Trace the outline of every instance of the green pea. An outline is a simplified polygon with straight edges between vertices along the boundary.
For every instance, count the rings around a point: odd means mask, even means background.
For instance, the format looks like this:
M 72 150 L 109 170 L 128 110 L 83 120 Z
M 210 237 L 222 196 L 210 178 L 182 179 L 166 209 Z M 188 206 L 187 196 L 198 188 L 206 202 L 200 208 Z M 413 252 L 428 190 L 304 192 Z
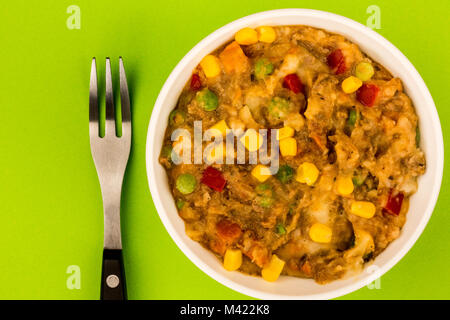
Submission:
M 177 110 L 173 110 L 169 115 L 169 124 L 173 126 L 175 125 L 178 126 L 184 123 L 186 116 L 186 115 L 183 111 Z
M 259 199 L 259 205 L 264 208 L 268 208 L 272 206 L 273 202 L 274 201 L 272 197 L 271 197 L 264 196 Z
M 365 179 L 365 177 L 359 175 L 357 176 L 356 176 L 352 178 L 352 183 L 353 181 L 354 186 L 358 187 L 362 185 L 364 183 Z
M 182 209 L 185 204 L 185 202 L 183 200 L 179 199 L 178 199 L 176 203 L 177 208 L 180 210 Z
M 268 184 L 261 184 L 257 186 L 256 186 L 255 190 L 259 193 L 264 193 L 264 191 L 269 190 L 271 190 L 271 186 Z
M 292 179 L 294 175 L 294 170 L 288 165 L 284 165 L 280 167 L 276 175 L 279 181 L 285 184 L 289 183 Z
M 272 206 L 274 200 L 273 197 L 273 193 L 271 185 L 267 184 L 259 184 L 255 189 L 257 193 L 258 196 L 257 201 L 260 206 L 264 208 L 268 208 Z
M 179 157 L 176 152 L 173 152 L 173 149 L 171 145 L 164 145 L 161 154 L 162 157 L 166 158 L 173 163 L 179 163 Z
M 255 64 L 255 69 L 254 74 L 256 79 L 260 80 L 273 73 L 274 69 L 273 65 L 269 60 L 265 58 L 260 58 L 262 59 L 257 60 Z
M 189 194 L 193 192 L 197 184 L 196 178 L 192 175 L 187 173 L 186 174 L 182 174 L 176 178 L 176 187 L 180 193 L 184 194 Z
M 288 100 L 280 97 L 274 97 L 271 101 L 268 107 L 269 115 L 274 118 L 277 119 L 282 119 L 286 117 L 290 110 L 290 105 Z
M 283 235 L 286 234 L 286 230 L 284 226 L 281 224 L 277 224 L 276 227 L 276 231 L 279 235 Z
M 172 146 L 170 145 L 165 145 L 165 147 L 164 145 L 161 153 L 162 157 L 166 158 L 170 158 L 171 156 L 172 150 Z
M 374 74 L 374 69 L 372 65 L 370 63 L 366 62 L 361 62 L 356 66 L 355 70 L 355 74 L 360 80 L 365 81 L 369 80 Z
M 218 98 L 216 94 L 209 90 L 209 89 L 205 88 L 197 93 L 196 99 L 201 106 L 207 111 L 214 111 L 218 106 Z
M 358 119 L 358 112 L 356 110 L 352 109 L 353 110 L 350 110 L 347 122 L 349 126 L 353 127 L 356 123 Z
M 296 205 L 297 204 L 293 203 L 289 205 L 288 213 L 286 214 L 291 215 L 295 212 L 294 211 Z
M 421 136 L 419 126 L 417 126 L 416 129 L 416 135 L 415 139 L 416 145 L 418 148 L 420 145 Z

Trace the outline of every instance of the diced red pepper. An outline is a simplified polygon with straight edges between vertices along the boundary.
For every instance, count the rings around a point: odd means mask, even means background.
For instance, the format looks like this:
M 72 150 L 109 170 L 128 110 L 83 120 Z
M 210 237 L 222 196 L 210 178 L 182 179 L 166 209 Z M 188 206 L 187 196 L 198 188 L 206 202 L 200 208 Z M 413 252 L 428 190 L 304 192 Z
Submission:
M 288 89 L 295 93 L 296 94 L 300 93 L 303 89 L 303 85 L 297 74 L 293 73 L 295 74 L 290 74 L 284 77 L 283 83 L 283 87 Z
M 385 206 L 384 205 L 383 212 L 384 212 L 388 214 L 398 216 L 401 210 L 402 204 L 404 198 L 404 194 L 400 192 L 394 194 L 394 190 L 392 188 L 389 193 L 388 199 Z
M 345 61 L 340 64 L 339 65 L 335 73 L 336 73 L 336 75 L 342 74 L 346 72 L 347 68 L 346 67 Z
M 223 191 L 224 188 L 226 184 L 226 181 L 222 174 L 222 172 L 210 166 L 204 170 L 201 182 L 214 190 L 219 192 Z
M 341 50 L 342 49 L 336 49 L 328 55 L 327 60 L 328 66 L 338 75 L 344 73 L 346 70 L 345 58 Z
M 232 242 L 237 239 L 241 236 L 242 231 L 239 225 L 228 220 L 224 219 L 224 220 L 219 221 L 216 226 L 216 229 L 218 234 L 221 239 L 227 242 Z
M 193 74 L 191 78 L 190 87 L 191 90 L 193 91 L 197 91 L 201 89 L 202 85 L 200 77 L 198 74 Z
M 380 89 L 374 84 L 363 84 L 358 90 L 356 96 L 358 101 L 364 105 L 368 107 L 372 107 L 374 104 Z

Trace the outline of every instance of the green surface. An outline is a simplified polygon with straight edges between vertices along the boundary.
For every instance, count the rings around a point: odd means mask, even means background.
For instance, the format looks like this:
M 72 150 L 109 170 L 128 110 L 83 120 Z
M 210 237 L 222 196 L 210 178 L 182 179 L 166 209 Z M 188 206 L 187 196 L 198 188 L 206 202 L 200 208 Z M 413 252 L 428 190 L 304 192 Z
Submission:
M 117 71 L 119 55 L 123 56 L 131 90 L 133 125 L 133 145 L 124 184 L 122 202 L 122 227 L 129 294 L 131 299 L 237 299 L 246 297 L 223 286 L 207 276 L 185 257 L 170 238 L 156 213 L 147 184 L 145 165 L 145 147 L 147 126 L 156 97 L 165 80 L 178 61 L 201 39 L 225 24 L 248 14 L 271 9 L 297 7 L 320 9 L 343 15 L 363 23 L 368 19 L 366 8 L 374 3 L 381 8 L 381 28 L 379 32 L 405 53 L 424 78 L 435 100 L 443 126 L 445 142 L 450 138 L 450 129 L 444 124 L 450 120 L 449 78 L 450 70 L 449 56 L 450 48 L 448 16 L 450 5 L 448 1 L 324 1 L 320 0 L 304 1 L 231 0 L 218 2 L 210 1 L 111 1 L 1 1 L 0 6 L 0 107 L 2 122 L 0 126 L 0 284 L 0 298 L 65 299 L 98 299 L 103 227 L 101 195 L 94 165 L 91 158 L 88 135 L 88 95 L 90 60 L 92 56 L 97 56 L 100 76 L 104 74 L 104 56 L 113 57 L 113 68 Z M 424 233 L 407 256 L 382 278 L 380 290 L 364 288 L 342 298 L 374 299 L 409 298 L 450 298 L 449 204 L 449 175 L 446 167 L 441 194 L 435 211 Z M 81 29 L 69 30 L 66 26 L 68 5 L 78 5 L 81 10 Z M 71 265 L 80 266 L 82 288 L 70 290 L 66 287 L 67 269 Z

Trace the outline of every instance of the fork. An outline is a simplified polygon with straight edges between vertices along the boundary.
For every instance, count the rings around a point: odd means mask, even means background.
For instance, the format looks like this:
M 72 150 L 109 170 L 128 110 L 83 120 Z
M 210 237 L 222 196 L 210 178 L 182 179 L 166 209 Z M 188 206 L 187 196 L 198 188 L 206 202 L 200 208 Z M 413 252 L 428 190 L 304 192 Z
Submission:
M 126 300 L 125 274 L 123 264 L 120 222 L 120 204 L 123 179 L 129 156 L 131 143 L 131 120 L 130 103 L 126 76 L 122 58 L 119 58 L 120 90 L 122 117 L 122 134 L 120 138 L 116 133 L 116 127 L 110 58 L 106 58 L 106 90 L 105 103 L 106 107 L 105 128 L 105 136 L 100 138 L 96 61 L 95 56 L 92 60 L 90 80 L 89 101 L 89 129 L 91 153 L 95 164 L 101 188 L 104 212 L 104 242 L 102 266 L 101 295 L 101 300 Z

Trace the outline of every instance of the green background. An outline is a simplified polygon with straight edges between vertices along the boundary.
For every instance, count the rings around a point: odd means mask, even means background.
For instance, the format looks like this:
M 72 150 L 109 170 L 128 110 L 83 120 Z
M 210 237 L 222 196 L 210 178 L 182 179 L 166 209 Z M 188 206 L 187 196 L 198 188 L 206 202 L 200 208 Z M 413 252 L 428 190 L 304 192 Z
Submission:
M 0 248 L 0 299 L 98 299 L 103 230 L 101 193 L 90 151 L 88 133 L 88 90 L 91 57 L 97 56 L 99 76 L 104 74 L 104 57 L 110 56 L 116 72 L 118 55 L 123 55 L 131 91 L 133 126 L 133 143 L 122 195 L 122 229 L 129 299 L 239 299 L 247 297 L 223 286 L 199 270 L 176 246 L 164 228 L 155 210 L 148 187 L 145 166 L 145 147 L 147 127 L 154 102 L 165 80 L 180 59 L 200 40 L 218 28 L 238 18 L 261 11 L 280 8 L 311 8 L 337 13 L 365 24 L 369 15 L 365 11 L 370 4 L 378 5 L 381 10 L 381 29 L 377 31 L 393 43 L 410 59 L 426 82 L 435 100 L 443 128 L 445 142 L 450 138 L 450 129 L 444 124 L 450 120 L 449 80 L 450 68 L 449 58 L 450 44 L 448 16 L 450 5 L 448 1 L 366 1 L 342 0 L 282 1 L 278 0 L 178 1 L 19 1 L 1 1 L 0 8 Z M 449 247 L 450 216 L 446 213 L 450 203 L 449 174 L 446 166 L 440 197 L 433 215 L 423 234 L 409 253 L 381 279 L 381 290 L 363 288 L 341 299 L 450 298 Z M 78 265 L 81 270 L 81 290 L 68 290 L 66 285 L 68 265 Z M 69 30 L 66 26 L 68 5 L 78 5 L 81 10 L 81 30 Z

